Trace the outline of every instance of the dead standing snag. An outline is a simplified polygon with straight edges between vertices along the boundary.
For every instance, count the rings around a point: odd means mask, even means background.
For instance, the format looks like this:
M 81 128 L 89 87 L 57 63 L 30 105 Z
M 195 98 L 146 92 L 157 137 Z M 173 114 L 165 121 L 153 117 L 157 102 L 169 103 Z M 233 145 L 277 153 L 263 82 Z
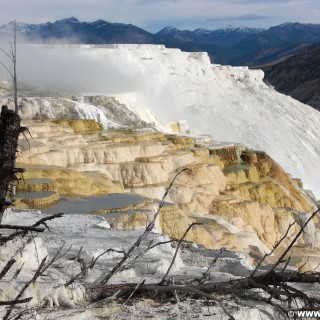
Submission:
M 10 191 L 10 182 L 17 179 L 17 173 L 22 172 L 22 169 L 15 168 L 16 156 L 16 152 L 18 144 L 18 140 L 19 136 L 25 129 L 21 127 L 21 121 L 19 115 L 15 111 L 9 110 L 7 106 L 2 106 L 0 117 L 0 224 L 2 220 L 3 213 L 6 207 L 12 203 L 6 201 L 8 192 Z

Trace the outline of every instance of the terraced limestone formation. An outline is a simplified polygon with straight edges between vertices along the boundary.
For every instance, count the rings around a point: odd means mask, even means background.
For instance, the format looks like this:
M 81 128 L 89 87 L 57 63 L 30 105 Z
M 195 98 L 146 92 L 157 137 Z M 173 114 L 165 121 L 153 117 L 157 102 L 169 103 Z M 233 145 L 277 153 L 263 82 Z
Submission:
M 103 195 L 118 193 L 137 194 L 142 196 L 138 203 L 126 205 L 120 209 L 116 206 L 105 208 L 102 201 L 100 207 L 90 210 L 103 216 L 113 228 L 141 228 L 150 220 L 167 187 L 176 173 L 186 166 L 189 170 L 178 176 L 165 201 L 167 205 L 163 208 L 157 224 L 158 230 L 174 238 L 180 238 L 190 223 L 196 221 L 202 223 L 191 230 L 186 239 L 203 245 L 208 248 L 219 248 L 224 247 L 254 255 L 258 252 L 263 253 L 282 237 L 290 221 L 298 222 L 289 235 L 287 242 L 292 239 L 301 224 L 312 209 L 312 202 L 296 183 L 280 166 L 263 152 L 250 150 L 243 145 L 214 143 L 204 135 L 203 139 L 186 134 L 168 134 L 150 129 L 134 131 L 102 131 L 99 125 L 90 120 L 65 121 L 26 121 L 25 125 L 29 127 L 32 139 L 20 141 L 21 149 L 18 160 L 19 165 L 27 169 L 25 175 L 26 182 L 25 186 L 19 184 L 20 192 L 54 192 L 64 197 Z M 302 238 L 298 245 L 311 247 L 316 251 L 320 244 L 318 229 L 312 223 L 311 234 Z M 42 206 L 42 199 L 22 200 L 30 206 Z
M 35 207 L 40 208 L 44 207 L 51 206 L 57 203 L 59 199 L 59 194 L 57 191 L 57 183 L 53 179 L 45 178 L 32 178 L 30 179 L 19 180 L 17 184 L 17 195 L 20 199 L 22 203 L 24 203 L 29 207 Z

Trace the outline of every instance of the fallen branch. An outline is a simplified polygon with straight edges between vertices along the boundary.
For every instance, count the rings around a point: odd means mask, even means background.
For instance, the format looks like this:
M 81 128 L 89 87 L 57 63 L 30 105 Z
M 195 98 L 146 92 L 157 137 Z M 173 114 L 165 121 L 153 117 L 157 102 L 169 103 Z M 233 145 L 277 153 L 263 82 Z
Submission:
M 0 229 L 14 229 L 28 231 L 38 232 L 42 232 L 46 230 L 43 228 L 39 228 L 31 226 L 25 226 L 13 225 L 1 224 L 0 227 Z
M 139 287 L 145 283 L 145 280 L 144 280 L 140 283 L 138 283 L 132 292 L 129 296 L 125 301 L 123 304 L 124 305 L 126 305 L 130 299 L 131 299 L 138 289 Z
M 28 287 L 36 281 L 38 277 L 40 277 L 42 274 L 43 268 L 45 264 L 47 257 L 45 257 L 41 262 L 38 268 L 32 278 L 27 282 L 25 284 L 19 292 L 15 299 L 15 300 L 19 300 Z M 12 308 L 12 307 L 8 309 L 3 320 L 7 320 L 9 317 L 13 309 Z
M 0 306 L 12 305 L 21 304 L 29 302 L 34 298 L 30 297 L 29 298 L 21 299 L 20 300 L 16 299 L 12 301 L 0 301 Z
M 288 253 L 297 241 L 300 236 L 304 231 L 304 229 L 309 223 L 316 215 L 320 210 L 320 206 L 316 211 L 315 210 L 303 225 L 300 229 L 299 231 L 289 245 L 280 256 L 274 264 L 268 271 L 265 276 L 267 276 L 266 277 L 276 269 L 280 263 L 285 262 L 284 258 Z
M 114 252 L 126 254 L 124 253 L 126 252 L 113 249 L 107 249 L 107 250 L 100 254 L 95 258 L 93 258 L 91 262 L 86 266 L 76 275 L 69 280 L 64 286 L 66 287 L 70 285 L 81 276 L 85 275 L 88 270 L 93 268 L 99 258 L 109 252 Z
M 203 283 L 207 280 L 210 280 L 210 274 L 211 268 L 213 268 L 216 264 L 218 260 L 222 254 L 226 249 L 225 248 L 221 248 L 218 255 L 215 258 L 210 264 L 210 265 L 207 269 L 203 274 L 203 276 L 199 279 L 195 279 L 195 281 L 197 281 L 201 283 Z
M 193 226 L 198 225 L 202 225 L 202 223 L 197 223 L 195 222 L 190 225 L 189 226 L 179 241 L 172 260 L 169 267 L 168 268 L 166 273 L 163 277 L 159 284 L 159 285 L 163 285 L 164 281 L 165 283 L 166 278 L 168 275 L 176 259 L 178 252 L 180 248 L 181 244 L 188 233 Z
M 12 266 L 16 261 L 14 258 L 12 258 L 8 261 L 7 261 L 6 265 L 5 265 L 0 273 L 0 280 L 5 276 Z
M 20 230 L 13 233 L 7 236 L 2 236 L 0 237 L 0 241 L 5 242 L 6 242 L 13 239 L 18 236 L 25 237 L 29 231 L 33 232 L 31 231 L 42 232 L 46 230 L 42 228 L 37 228 L 41 225 L 44 225 L 50 232 L 50 229 L 46 222 L 63 216 L 63 213 L 56 213 L 58 214 L 51 215 L 47 217 L 45 217 L 41 219 L 35 223 L 33 225 L 19 228 Z M 11 229 L 15 229 L 17 228 L 13 228 Z
M 38 278 L 43 275 L 46 270 L 56 261 L 66 254 L 70 250 L 70 246 L 65 252 L 61 253 L 62 250 L 64 246 L 61 246 L 54 257 L 46 264 L 47 258 L 47 257 L 43 258 L 39 266 L 35 272 L 32 278 L 27 282 L 26 282 L 17 295 L 13 301 L 19 301 L 22 296 L 27 289 L 30 285 L 35 283 Z M 13 309 L 14 305 L 14 303 L 7 311 L 3 320 L 8 320 Z
M 31 226 L 33 227 L 37 227 L 41 225 L 44 225 L 50 232 L 50 229 L 48 225 L 45 223 L 48 221 L 50 221 L 57 218 L 63 217 L 64 213 L 56 213 L 58 214 L 54 214 L 47 217 L 45 217 L 41 219 Z
M 164 206 L 166 197 L 173 184 L 178 176 L 189 169 L 185 168 L 184 168 L 175 175 L 171 182 L 169 186 L 166 190 L 158 207 L 157 211 L 154 216 L 152 221 L 147 225 L 145 230 L 144 231 L 135 242 L 126 252 L 124 256 L 117 264 L 101 282 L 105 284 L 109 281 L 112 276 L 118 272 L 123 270 L 123 267 L 125 263 L 131 256 L 131 255 L 134 251 L 141 243 L 150 233 L 153 229 L 155 225 L 158 216 L 159 216 L 161 208 Z
M 250 276 L 251 277 L 253 277 L 258 270 L 261 265 L 269 255 L 270 257 L 280 245 L 285 239 L 287 236 L 291 227 L 296 223 L 294 222 L 290 224 L 289 225 L 283 237 L 274 245 L 272 250 L 268 253 L 265 253 L 265 254 L 262 258 L 258 263 L 255 268 L 252 272 Z
M 161 245 L 176 242 L 178 242 L 178 240 L 173 239 L 171 240 L 158 242 L 154 244 L 153 245 L 153 240 L 151 240 L 147 247 L 144 249 L 138 254 L 130 261 L 127 263 L 124 269 L 127 269 L 137 261 L 141 258 L 148 252 L 154 248 Z
M 224 295 L 233 295 L 233 293 L 244 292 L 247 290 L 259 288 L 261 284 L 266 286 L 284 283 L 320 283 L 320 273 L 312 274 L 300 274 L 293 271 L 283 272 L 275 273 L 267 278 L 263 275 L 256 276 L 252 278 L 248 277 L 215 283 L 200 283 L 191 285 L 185 284 L 177 284 L 178 287 L 186 287 L 198 290 L 204 293 L 210 294 L 214 293 Z M 121 290 L 123 293 L 127 290 L 131 292 L 137 285 L 137 283 L 129 283 L 125 284 L 114 285 L 102 284 L 97 284 L 87 285 L 88 289 L 94 291 L 107 292 L 110 294 L 115 291 Z M 154 287 L 169 287 L 165 285 L 162 286 L 158 285 L 144 284 L 139 290 L 147 289 L 151 286 Z

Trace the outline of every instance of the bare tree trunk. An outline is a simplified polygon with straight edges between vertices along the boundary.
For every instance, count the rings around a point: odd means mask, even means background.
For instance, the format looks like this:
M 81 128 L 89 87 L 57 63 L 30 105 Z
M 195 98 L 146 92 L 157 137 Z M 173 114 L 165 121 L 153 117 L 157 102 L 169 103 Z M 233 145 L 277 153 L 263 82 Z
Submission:
M 0 49 L 5 55 L 10 62 L 10 66 L 4 62 L 0 61 L 0 63 L 5 69 L 9 74 L 12 80 L 13 86 L 13 97 L 14 101 L 15 111 L 17 113 L 19 109 L 18 102 L 18 91 L 17 70 L 17 56 L 16 39 L 17 35 L 16 34 L 16 20 L 14 20 L 13 29 L 13 42 L 10 43 L 10 50 L 7 51 L 1 48 Z
M 0 48 L 1 51 L 9 58 L 11 65 L 10 67 L 6 66 L 6 64 L 2 62 L 0 62 L 0 63 L 7 71 L 12 79 L 13 89 L 13 97 L 16 116 L 18 113 L 19 108 L 18 103 L 18 94 L 17 71 L 17 61 L 16 38 L 16 20 L 14 20 L 13 29 L 13 41 L 14 42 L 10 43 L 11 48 L 8 52 Z M 16 199 L 16 181 L 15 179 L 10 181 L 8 189 L 8 194 L 11 200 L 11 202 L 13 205 Z M 14 156 L 14 161 L 13 166 L 14 168 L 16 163 L 16 159 Z
M 18 103 L 18 91 L 16 65 L 16 20 L 14 20 L 13 44 L 13 45 L 11 49 L 12 56 L 13 70 L 13 91 L 15 110 L 15 111 L 18 116 L 18 108 L 19 110 Z M 10 196 L 12 204 L 14 204 L 16 200 L 16 179 L 13 179 L 10 184 L 10 189 L 9 187 L 10 192 Z M 14 168 L 16 165 L 16 156 L 14 159 Z
M 17 169 L 15 168 L 16 158 L 16 152 L 18 141 L 19 134 L 23 131 L 20 125 L 20 118 L 16 112 L 8 109 L 7 106 L 2 106 L 2 109 L 0 117 L 0 224 L 1 222 L 3 213 L 7 205 L 10 204 L 6 200 L 7 193 L 10 191 L 10 183 L 16 180 L 16 175 Z
M 12 59 L 13 67 L 13 91 L 14 99 L 15 111 L 17 114 L 19 109 L 18 104 L 18 93 L 17 74 L 17 59 L 16 40 L 16 20 L 14 20 L 13 40 L 13 44 L 11 50 Z

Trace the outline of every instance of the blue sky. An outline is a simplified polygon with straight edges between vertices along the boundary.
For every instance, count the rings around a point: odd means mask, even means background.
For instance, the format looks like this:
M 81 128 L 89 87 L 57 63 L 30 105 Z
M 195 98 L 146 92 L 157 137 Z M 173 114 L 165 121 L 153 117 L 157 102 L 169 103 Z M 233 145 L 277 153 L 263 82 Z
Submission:
M 33 23 L 43 23 L 73 16 L 82 21 L 92 21 L 102 19 L 111 22 L 131 23 L 151 32 L 156 32 L 166 26 L 172 26 L 182 29 L 194 30 L 198 28 L 215 29 L 222 28 L 229 25 L 238 26 L 261 27 L 265 28 L 287 22 L 320 23 L 320 0 L 0 0 L 0 25 L 4 24 L 14 19 L 20 22 Z

